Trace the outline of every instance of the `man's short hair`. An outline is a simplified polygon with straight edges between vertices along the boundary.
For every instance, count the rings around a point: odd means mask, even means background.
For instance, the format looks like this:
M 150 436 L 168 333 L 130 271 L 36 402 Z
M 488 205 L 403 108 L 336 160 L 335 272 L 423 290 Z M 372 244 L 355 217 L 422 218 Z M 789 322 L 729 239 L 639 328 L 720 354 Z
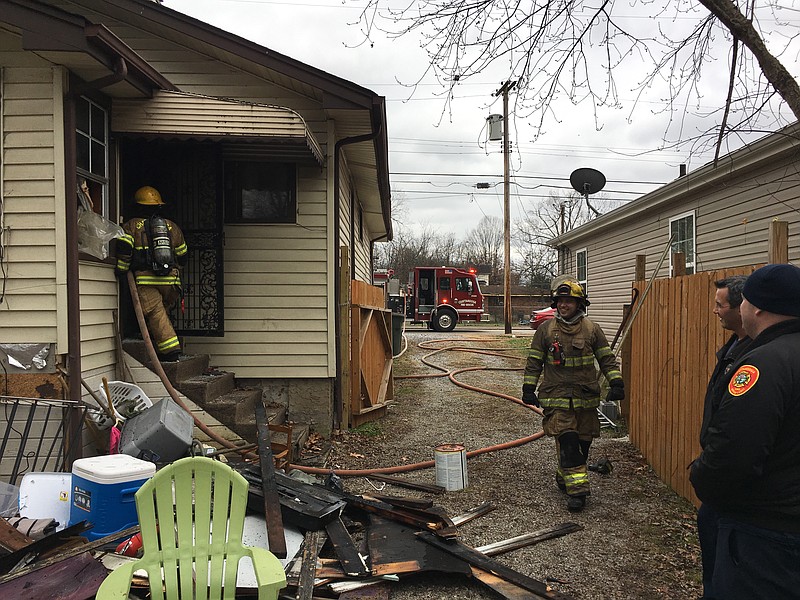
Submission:
M 731 308 L 737 308 L 741 305 L 743 298 L 742 292 L 747 279 L 747 275 L 734 275 L 714 282 L 717 289 L 728 289 L 728 301 Z

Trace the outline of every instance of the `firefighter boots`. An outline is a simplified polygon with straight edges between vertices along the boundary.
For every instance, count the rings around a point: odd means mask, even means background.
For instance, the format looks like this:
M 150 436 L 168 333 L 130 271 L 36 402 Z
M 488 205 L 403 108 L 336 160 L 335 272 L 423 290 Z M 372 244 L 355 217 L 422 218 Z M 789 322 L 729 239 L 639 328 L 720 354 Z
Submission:
M 586 500 L 586 496 L 581 495 L 579 496 L 569 496 L 567 504 L 568 511 L 573 513 L 582 511 L 585 506 Z

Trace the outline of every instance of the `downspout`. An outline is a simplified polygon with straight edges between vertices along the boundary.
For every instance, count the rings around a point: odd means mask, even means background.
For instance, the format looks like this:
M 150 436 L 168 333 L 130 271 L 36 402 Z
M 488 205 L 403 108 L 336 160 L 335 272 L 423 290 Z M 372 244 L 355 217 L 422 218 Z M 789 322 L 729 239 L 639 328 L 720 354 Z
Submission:
M 370 133 L 341 139 L 337 141 L 334 148 L 334 250 L 336 254 L 334 278 L 336 283 L 334 287 L 335 291 L 334 297 L 336 310 L 336 315 L 334 328 L 336 372 L 337 379 L 340 379 L 342 365 L 339 332 L 340 325 L 339 320 L 339 309 L 341 302 L 341 291 L 339 287 L 339 281 L 341 269 L 339 260 L 340 232 L 339 226 L 340 208 L 340 156 L 343 146 L 375 140 L 381 131 L 382 123 Z M 334 430 L 339 430 L 342 424 L 343 410 L 343 399 L 339 383 L 334 386 Z
M 68 355 L 69 399 L 79 400 L 82 395 L 80 382 L 82 375 L 80 333 L 80 296 L 77 216 L 78 206 L 77 196 L 76 149 L 76 132 L 75 99 L 85 90 L 91 89 L 96 90 L 124 80 L 128 73 L 126 62 L 122 57 L 118 57 L 113 74 L 86 84 L 79 83 L 71 85 L 65 100 L 64 121 L 66 208 L 67 285 L 68 337 Z

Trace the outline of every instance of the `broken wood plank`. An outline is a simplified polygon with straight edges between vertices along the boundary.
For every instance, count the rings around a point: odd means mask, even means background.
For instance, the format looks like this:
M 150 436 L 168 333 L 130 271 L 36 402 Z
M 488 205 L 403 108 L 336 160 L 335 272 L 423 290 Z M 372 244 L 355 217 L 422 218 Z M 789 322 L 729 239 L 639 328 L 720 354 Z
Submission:
M 0 597 L 5 598 L 29 599 L 36 598 L 52 600 L 84 600 L 94 597 L 102 582 L 108 575 L 106 568 L 88 553 L 84 552 L 80 554 L 39 569 L 35 573 L 29 572 L 12 580 L 0 584 Z
M 313 597 L 316 574 L 316 568 L 318 556 L 322 546 L 323 534 L 318 531 L 308 531 L 305 536 L 300 575 L 297 588 L 296 600 L 309 600 Z
M 401 523 L 371 514 L 367 540 L 368 544 L 370 564 L 374 575 L 413 573 L 433 571 L 470 575 L 470 569 L 467 563 L 450 554 L 429 546 L 419 540 L 416 535 L 417 531 Z
M 491 502 L 485 502 L 477 507 L 461 515 L 452 518 L 452 521 L 455 526 L 459 526 L 474 519 L 485 515 L 497 508 Z
M 255 408 L 261 477 L 261 483 L 268 540 L 270 552 L 279 558 L 286 558 L 287 551 L 280 503 L 275 475 L 274 460 L 272 455 L 270 433 L 265 409 L 262 401 L 258 401 Z
M 349 508 L 357 508 L 369 513 L 376 514 L 421 529 L 425 529 L 436 532 L 438 536 L 447 537 L 457 536 L 457 532 L 452 522 L 444 512 L 433 507 L 427 510 L 408 508 L 396 508 L 387 503 L 345 493 L 343 495 L 347 501 Z
M 487 571 L 520 587 L 524 588 L 545 599 L 571 600 L 570 596 L 551 589 L 544 583 L 514 570 L 469 547 L 457 540 L 444 541 L 439 537 L 427 531 L 421 531 L 416 534 L 418 538 L 434 547 L 451 554 L 468 563 L 472 566 Z
M 4 519 L 0 519 L 0 548 L 4 550 L 3 555 L 7 554 L 25 547 L 31 544 L 34 540 L 26 536 Z
M 371 573 L 365 562 L 364 558 L 358 551 L 352 538 L 340 518 L 330 522 L 326 526 L 326 531 L 344 571 L 347 575 L 355 577 L 368 577 Z
M 139 532 L 139 524 L 109 535 L 78 547 L 72 548 L 68 551 L 61 553 L 54 557 L 31 564 L 17 571 L 0 576 L 0 584 L 23 576 L 27 574 L 41 569 L 84 553 L 93 550 L 122 538 L 126 538 Z
M 322 530 L 328 522 L 338 517 L 347 503 L 342 495 L 319 485 L 304 483 L 276 470 L 275 476 L 283 520 L 304 530 Z M 260 470 L 250 465 L 234 464 L 230 465 L 243 475 L 250 484 L 247 508 L 259 513 L 264 513 L 264 504 Z
M 371 494 L 365 494 L 364 497 L 370 498 L 402 508 L 428 509 L 433 506 L 432 500 L 416 498 L 409 498 L 370 493 Z
M 576 523 L 569 522 L 525 534 L 484 546 L 474 548 L 474 550 L 488 556 L 493 556 L 510 551 L 539 543 L 543 541 L 559 537 L 582 530 L 582 526 Z
M 474 578 L 487 587 L 499 594 L 507 600 L 539 600 L 543 597 L 489 572 L 476 567 L 472 567 L 472 574 Z
M 70 538 L 81 534 L 93 527 L 86 521 L 82 521 L 76 524 L 32 542 L 32 543 L 5 556 L 0 559 L 0 574 L 5 575 L 11 572 L 22 568 L 38 560 L 41 555 L 71 541 Z
M 365 478 L 385 482 L 397 486 L 437 494 L 441 494 L 445 492 L 446 488 L 442 486 L 410 481 L 400 478 L 386 475 L 376 474 L 370 474 Z

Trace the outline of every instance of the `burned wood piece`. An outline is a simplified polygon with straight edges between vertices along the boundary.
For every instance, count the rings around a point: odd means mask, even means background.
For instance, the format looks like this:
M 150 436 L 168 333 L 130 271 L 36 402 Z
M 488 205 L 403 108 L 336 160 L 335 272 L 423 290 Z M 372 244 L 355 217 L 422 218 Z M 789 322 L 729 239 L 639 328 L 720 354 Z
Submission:
M 257 401 L 255 410 L 258 436 L 259 458 L 262 483 L 261 488 L 264 506 L 264 512 L 267 528 L 267 534 L 270 552 L 279 558 L 286 558 L 287 552 L 280 502 L 276 484 L 274 462 L 271 449 L 270 435 L 265 408 L 262 401 Z
M 371 515 L 367 541 L 371 568 L 374 575 L 385 575 L 434 571 L 470 575 L 470 567 L 466 562 L 448 553 L 429 546 L 417 538 L 417 530 L 400 523 L 375 515 Z
M 122 538 L 126 538 L 139 532 L 140 529 L 139 524 L 85 544 L 79 547 L 75 547 L 44 560 L 32 564 L 12 573 L 0 576 L 0 585 L 10 581 L 60 562 L 101 547 Z M 81 522 L 72 527 L 76 527 L 87 522 Z
M 71 543 L 71 538 L 91 529 L 92 525 L 85 521 L 81 522 L 45 537 L 0 558 L 0 575 L 6 575 L 36 562 L 41 555 L 67 543 Z
M 488 556 L 493 556 L 531 545 L 534 545 L 543 541 L 559 537 L 582 530 L 584 527 L 576 523 L 569 522 L 543 529 L 537 531 L 487 545 L 474 548 L 474 550 Z
M 365 498 L 372 499 L 389 504 L 396 507 L 401 508 L 428 509 L 432 507 L 433 503 L 431 500 L 390 496 L 378 494 L 370 494 L 368 495 L 364 495 Z
M 485 515 L 497 508 L 489 502 L 485 502 L 477 507 L 461 515 L 452 518 L 452 521 L 455 526 L 459 526 L 477 518 Z
M 29 545 L 35 541 L 25 535 L 18 530 L 5 519 L 0 519 L 0 556 L 4 556 Z
M 399 478 L 380 474 L 371 474 L 365 478 L 385 482 L 397 486 L 435 494 L 441 494 L 445 492 L 446 488 L 442 486 L 417 482 L 414 482 Z
M 371 500 L 367 497 L 344 494 L 349 508 L 356 508 L 369 513 L 375 514 L 421 529 L 429 530 L 444 538 L 450 538 L 458 535 L 457 531 L 451 520 L 442 511 L 432 507 L 426 510 L 409 508 L 395 508 L 390 504 L 376 500 Z
M 507 600 L 540 600 L 542 596 L 514 584 L 490 572 L 472 566 L 472 576 L 484 585 L 502 596 Z
M 341 495 L 320 485 L 306 484 L 278 471 L 274 472 L 283 521 L 309 531 L 323 530 L 327 523 L 337 518 L 347 503 Z M 260 470 L 248 465 L 239 465 L 233 464 L 233 468 L 240 472 L 250 484 L 248 496 L 248 508 L 263 515 L 264 504 Z
M 356 547 L 354 542 L 341 519 L 337 519 L 330 522 L 326 525 L 326 531 L 344 571 L 348 576 L 359 577 L 366 577 L 372 574 L 367 566 L 365 560 Z
M 21 599 L 28 598 L 34 598 L 68 600 L 83 600 L 94 597 L 102 582 L 108 575 L 106 568 L 88 553 L 84 551 L 80 554 L 47 566 L 35 572 L 28 572 L 12 580 L 0 584 L 0 597 Z
M 317 531 L 309 531 L 306 534 L 303 548 L 301 570 L 297 589 L 296 600 L 309 600 L 313 597 L 316 574 L 316 568 L 318 556 L 324 541 L 324 533 Z
M 501 564 L 496 561 L 456 540 L 445 541 L 430 532 L 422 531 L 417 533 L 418 538 L 434 547 L 456 556 L 473 567 L 486 571 L 529 591 L 534 593 L 537 597 L 547 599 L 570 600 L 570 596 L 549 588 L 545 583 L 527 576 Z

